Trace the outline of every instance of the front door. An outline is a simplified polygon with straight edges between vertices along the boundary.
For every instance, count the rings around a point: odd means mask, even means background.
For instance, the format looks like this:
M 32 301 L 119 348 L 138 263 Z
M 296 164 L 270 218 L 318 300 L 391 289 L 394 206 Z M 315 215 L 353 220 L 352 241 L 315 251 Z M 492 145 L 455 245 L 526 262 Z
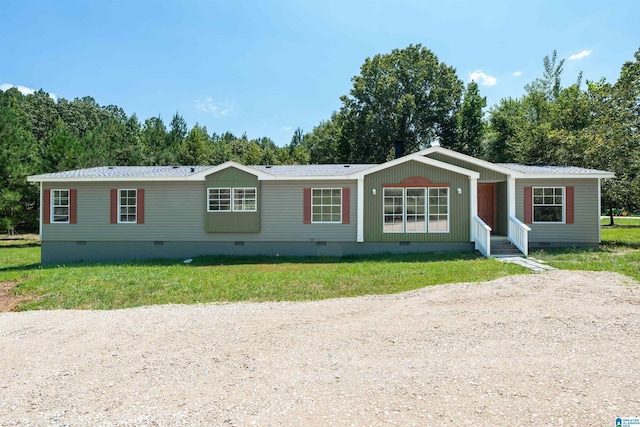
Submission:
M 495 182 L 490 184 L 477 184 L 478 204 L 478 216 L 492 229 L 491 233 L 495 234 L 496 218 L 496 186 Z

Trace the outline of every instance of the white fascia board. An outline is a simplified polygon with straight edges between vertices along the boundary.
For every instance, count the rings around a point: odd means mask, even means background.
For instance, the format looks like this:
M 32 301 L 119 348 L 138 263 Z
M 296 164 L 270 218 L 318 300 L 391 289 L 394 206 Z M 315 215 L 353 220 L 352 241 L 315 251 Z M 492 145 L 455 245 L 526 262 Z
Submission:
M 596 179 L 611 178 L 615 178 L 615 174 L 611 173 L 596 173 L 592 174 L 579 173 L 575 174 L 523 174 L 515 178 L 522 179 L 529 179 L 533 180 L 538 179 Z
M 373 173 L 410 161 L 416 161 L 428 165 L 447 170 L 473 178 L 479 178 L 479 173 L 457 166 L 426 157 L 417 153 L 413 153 L 413 154 L 398 158 L 388 162 L 368 168 L 348 176 L 351 178 L 361 178 L 369 174 Z
M 204 180 L 206 176 L 226 169 L 232 167 L 253 175 L 257 176 L 259 180 L 269 179 L 273 178 L 273 175 L 267 173 L 248 166 L 243 165 L 233 161 L 227 161 L 227 162 L 214 166 L 194 174 L 184 177 L 186 181 L 187 180 Z
M 415 153 L 425 156 L 432 153 L 437 153 L 445 155 L 455 159 L 463 161 L 488 169 L 510 176 L 519 178 L 525 176 L 523 173 L 483 160 L 439 146 L 433 146 Z
M 150 181 L 154 182 L 163 181 L 204 181 L 206 176 L 226 169 L 232 167 L 243 171 L 258 177 L 258 180 L 272 179 L 273 175 L 258 170 L 238 163 L 233 161 L 228 162 L 208 168 L 199 172 L 184 176 L 161 176 L 153 175 L 147 176 L 143 175 L 133 176 L 122 176 L 110 177 L 106 176 L 84 177 L 49 177 L 41 175 L 36 175 L 27 177 L 27 182 L 49 182 L 53 183 L 60 182 L 133 182 Z

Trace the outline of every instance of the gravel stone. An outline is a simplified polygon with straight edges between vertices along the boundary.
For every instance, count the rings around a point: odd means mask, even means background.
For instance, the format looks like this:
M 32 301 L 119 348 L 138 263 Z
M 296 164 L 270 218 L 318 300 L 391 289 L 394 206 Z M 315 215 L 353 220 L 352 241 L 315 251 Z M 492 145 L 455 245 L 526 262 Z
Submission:
M 109 311 L 40 311 L 0 314 L 0 426 L 317 426 L 488 426 L 613 425 L 616 417 L 640 416 L 640 288 L 635 281 L 616 273 L 550 271 L 539 274 L 512 276 L 480 284 L 454 284 L 435 286 L 400 294 L 305 302 L 248 303 L 158 306 Z

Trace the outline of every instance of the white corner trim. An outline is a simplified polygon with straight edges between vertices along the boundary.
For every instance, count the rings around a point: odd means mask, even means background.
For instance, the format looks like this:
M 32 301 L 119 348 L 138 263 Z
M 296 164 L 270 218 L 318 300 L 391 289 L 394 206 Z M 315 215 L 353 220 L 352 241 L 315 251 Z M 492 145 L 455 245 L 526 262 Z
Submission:
M 357 242 L 359 243 L 364 242 L 364 178 L 359 178 L 357 182 Z

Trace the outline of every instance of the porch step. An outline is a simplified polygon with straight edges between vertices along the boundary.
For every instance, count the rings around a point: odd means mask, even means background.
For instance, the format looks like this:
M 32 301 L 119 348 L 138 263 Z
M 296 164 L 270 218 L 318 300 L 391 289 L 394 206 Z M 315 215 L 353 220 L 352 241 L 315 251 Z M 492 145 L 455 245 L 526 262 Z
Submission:
M 515 246 L 505 237 L 501 236 L 491 236 L 491 257 L 504 257 L 523 256 L 522 252 Z

